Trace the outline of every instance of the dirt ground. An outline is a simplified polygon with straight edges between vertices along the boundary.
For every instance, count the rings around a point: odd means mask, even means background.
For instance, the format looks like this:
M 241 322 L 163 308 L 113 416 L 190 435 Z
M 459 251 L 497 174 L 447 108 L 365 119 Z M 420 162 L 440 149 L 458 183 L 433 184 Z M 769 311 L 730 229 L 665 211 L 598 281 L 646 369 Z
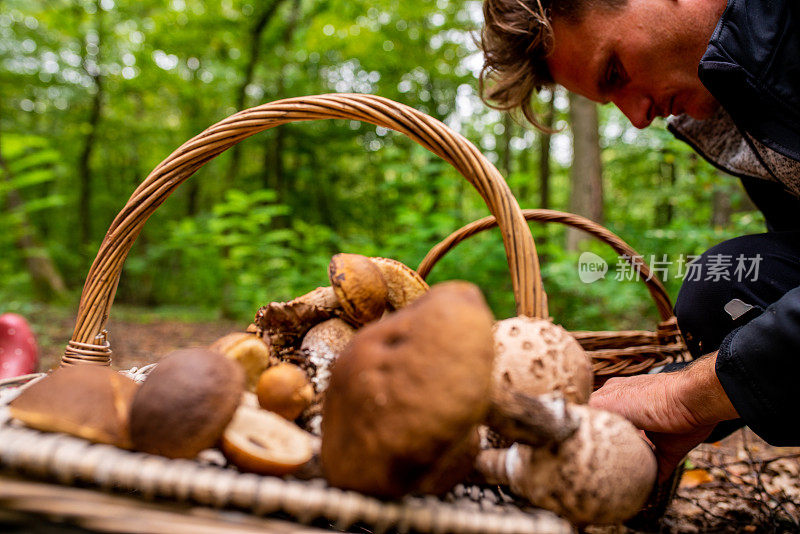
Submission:
M 800 532 L 800 448 L 779 448 L 770 446 L 746 429 L 737 432 L 717 444 L 701 445 L 689 455 L 687 469 L 677 494 L 663 521 L 662 532 L 719 532 L 723 533 Z M 230 332 L 244 329 L 247 325 L 227 321 L 185 322 L 156 318 L 143 321 L 139 318 L 130 321 L 116 320 L 112 317 L 108 325 L 109 339 L 112 345 L 114 366 L 123 369 L 151 363 L 175 349 L 190 346 L 205 345 Z M 50 315 L 50 320 L 35 325 L 42 355 L 40 369 L 45 370 L 57 364 L 74 325 L 74 317 Z M 597 529 L 605 533 L 631 532 L 623 527 L 611 529 Z

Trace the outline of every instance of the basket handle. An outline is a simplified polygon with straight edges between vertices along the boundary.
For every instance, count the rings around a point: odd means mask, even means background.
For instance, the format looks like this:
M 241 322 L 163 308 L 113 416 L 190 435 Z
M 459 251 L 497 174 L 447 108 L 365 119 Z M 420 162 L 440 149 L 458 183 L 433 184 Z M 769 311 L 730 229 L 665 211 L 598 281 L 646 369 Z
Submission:
M 185 143 L 160 163 L 138 187 L 112 223 L 91 266 L 82 292 L 76 325 L 61 364 L 86 363 L 109 365 L 111 352 L 104 329 L 116 290 L 123 264 L 131 247 L 148 218 L 175 189 L 203 165 L 236 143 L 258 132 L 290 122 L 323 119 L 346 119 L 363 121 L 402 133 L 454 166 L 480 194 L 501 228 L 514 291 L 518 314 L 546 318 L 548 313 L 534 242 L 519 205 L 497 169 L 468 140 L 439 121 L 417 110 L 382 97 L 360 94 L 328 94 L 284 99 L 239 112 L 219 122 Z
M 618 236 L 604 227 L 584 217 L 569 213 L 545 209 L 523 209 L 523 215 L 527 221 L 548 222 L 558 222 L 584 231 L 604 242 L 619 254 L 628 258 L 629 262 L 633 264 L 641 280 L 645 283 L 663 321 L 670 319 L 673 315 L 671 301 L 663 285 L 658 278 L 653 277 L 648 266 L 637 252 Z M 472 222 L 455 231 L 430 250 L 417 269 L 421 277 L 426 278 L 436 263 L 449 251 L 462 241 L 476 234 L 497 226 L 497 221 L 492 215 Z

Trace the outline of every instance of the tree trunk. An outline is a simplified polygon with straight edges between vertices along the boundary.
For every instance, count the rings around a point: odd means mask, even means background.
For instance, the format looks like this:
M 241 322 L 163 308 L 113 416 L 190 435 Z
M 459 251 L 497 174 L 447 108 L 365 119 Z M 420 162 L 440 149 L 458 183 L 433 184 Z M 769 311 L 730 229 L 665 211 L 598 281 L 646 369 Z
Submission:
M 198 68 L 191 71 L 190 82 L 194 93 L 192 97 L 185 100 L 186 130 L 186 138 L 191 139 L 206 128 L 207 125 L 204 118 L 205 113 L 203 109 L 201 98 L 196 96 L 202 94 L 200 86 L 200 80 L 198 76 L 199 66 Z M 201 185 L 204 181 L 196 178 L 188 181 L 183 186 L 186 197 L 186 216 L 193 217 L 201 211 Z M 234 148 L 240 146 L 237 143 Z
M 266 188 L 272 188 L 276 193 L 278 203 L 284 203 L 286 199 L 286 184 L 283 157 L 285 145 L 287 126 L 285 125 L 273 129 L 274 138 L 272 143 L 268 143 L 265 147 L 264 178 L 263 183 Z M 301 0 L 293 0 L 291 10 L 282 37 L 282 42 L 288 45 L 291 41 L 300 15 Z M 276 99 L 284 98 L 285 82 L 285 61 L 280 67 L 278 71 Z M 269 179 L 271 174 L 272 180 Z
M 586 98 L 570 93 L 570 115 L 573 137 L 573 161 L 571 171 L 571 180 L 570 211 L 602 224 L 603 216 L 602 167 L 600 155 L 597 106 Z M 585 233 L 570 228 L 567 232 L 567 250 L 576 251 L 580 243 L 589 238 Z
M 539 131 L 539 165 L 540 187 L 540 208 L 545 209 L 550 209 L 550 185 L 551 173 L 550 158 L 552 134 L 547 131 Z M 548 130 L 552 130 L 555 113 L 555 93 L 551 89 L 550 96 L 550 100 L 547 105 L 547 109 L 545 113 L 542 117 L 542 125 Z
M 284 0 L 274 0 L 261 14 L 256 20 L 251 29 L 249 35 L 249 47 L 250 51 L 242 82 L 237 90 L 235 103 L 237 111 L 243 110 L 246 106 L 246 89 L 252 83 L 256 66 L 258 62 L 261 46 L 261 37 L 265 28 L 273 17 Z M 231 149 L 231 157 L 227 177 L 229 183 L 238 175 L 241 162 L 241 144 L 236 144 Z
M 661 198 L 656 207 L 655 222 L 655 227 L 663 227 L 667 226 L 672 222 L 674 215 L 674 206 L 672 194 L 677 178 L 677 172 L 675 164 L 675 155 L 668 151 L 662 151 L 661 156 L 660 171 L 660 186 L 664 189 Z
M 16 237 L 15 244 L 20 251 L 22 255 L 36 295 L 39 299 L 49 300 L 55 297 L 61 300 L 65 299 L 67 291 L 63 278 L 46 250 L 40 243 L 36 229 L 25 214 L 22 197 L 16 189 L 10 188 L 6 195 L 6 211 L 19 213 L 19 230 Z M 10 167 L 0 151 L 0 167 L 3 171 L 4 181 L 11 182 L 14 177 Z
M 510 113 L 503 113 L 503 122 L 504 130 L 503 134 L 502 167 L 503 176 L 508 180 L 511 174 L 511 148 L 512 130 L 513 122 Z
M 78 206 L 79 210 L 80 245 L 87 245 L 91 242 L 92 213 L 91 209 L 92 187 L 91 159 L 94 149 L 98 125 L 102 117 L 104 89 L 104 79 L 99 72 L 100 52 L 102 45 L 102 10 L 99 0 L 96 3 L 96 13 L 95 17 L 97 37 L 97 53 L 94 60 L 95 66 L 91 68 L 89 62 L 88 39 L 84 40 L 82 63 L 84 70 L 90 77 L 93 83 L 92 87 L 94 91 L 89 118 L 89 129 L 78 161 L 79 193 Z
M 712 195 L 712 211 L 711 222 L 713 226 L 725 228 L 730 225 L 733 209 L 731 195 L 733 185 L 730 180 L 726 180 L 715 186 Z M 722 171 L 717 171 L 717 174 L 724 178 Z

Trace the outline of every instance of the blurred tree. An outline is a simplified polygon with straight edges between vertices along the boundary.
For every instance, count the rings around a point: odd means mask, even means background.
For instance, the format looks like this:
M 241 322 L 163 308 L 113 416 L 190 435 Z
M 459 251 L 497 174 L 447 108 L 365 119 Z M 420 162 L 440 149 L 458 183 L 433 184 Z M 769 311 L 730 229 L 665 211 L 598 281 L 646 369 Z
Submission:
M 18 188 L 20 188 L 51 179 L 52 175 L 48 167 L 54 154 L 43 144 L 37 149 L 20 150 L 19 142 L 17 146 L 17 156 L 10 162 L 6 157 L 4 147 L 8 148 L 4 136 L 0 135 L 0 167 L 3 177 L 0 189 L 0 200 L 5 200 L 5 233 L 13 236 L 14 243 L 23 259 L 33 286 L 35 298 L 44 301 L 54 299 L 64 300 L 67 292 L 65 284 L 47 249 L 43 246 L 37 230 L 28 217 L 29 212 L 46 206 L 48 202 L 34 202 L 27 206 Z M 12 148 L 12 157 L 15 152 Z M 34 144 L 29 141 L 28 145 Z
M 573 161 L 571 169 L 570 212 L 584 216 L 603 225 L 603 198 L 602 165 L 600 154 L 599 121 L 596 103 L 574 93 L 569 93 L 570 118 L 573 141 Z M 578 250 L 579 243 L 589 238 L 583 232 L 570 228 L 567 232 L 567 250 L 573 251 Z
M 547 101 L 546 109 L 542 117 L 542 125 L 544 130 L 538 133 L 539 141 L 538 145 L 539 155 L 540 199 L 539 205 L 543 209 L 550 209 L 551 156 L 550 158 L 551 148 L 552 131 L 555 115 L 555 95 L 553 91 L 550 91 L 550 95 Z

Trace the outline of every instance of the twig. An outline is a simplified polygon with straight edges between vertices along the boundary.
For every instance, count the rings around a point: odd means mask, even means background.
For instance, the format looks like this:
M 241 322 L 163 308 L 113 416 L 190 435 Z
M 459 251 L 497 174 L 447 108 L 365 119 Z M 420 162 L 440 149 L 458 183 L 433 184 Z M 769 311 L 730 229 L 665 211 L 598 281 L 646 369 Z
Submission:
M 781 459 L 785 459 L 800 458 L 800 453 L 792 453 L 790 454 L 782 455 L 764 459 L 738 460 L 721 463 L 715 463 L 709 460 L 707 465 L 698 467 L 706 468 L 711 467 L 721 468 L 739 464 L 746 464 L 755 463 L 765 465 Z
M 762 479 L 763 470 L 766 464 L 761 463 L 758 469 L 756 466 L 756 461 L 748 445 L 748 439 L 743 429 L 742 432 L 742 438 L 743 448 L 748 458 L 748 462 L 755 475 L 757 486 L 755 488 L 760 499 L 762 511 L 770 522 L 776 529 L 780 527 L 781 519 L 780 515 L 777 511 L 779 510 L 788 521 L 797 526 L 797 523 L 789 512 L 784 506 L 783 502 L 772 497 L 767 490 Z M 774 503 L 774 507 L 770 507 L 770 503 Z
M 725 515 L 721 515 L 713 512 L 704 506 L 700 504 L 699 500 L 697 500 L 677 494 L 675 498 L 687 501 L 696 506 L 707 516 L 713 517 L 727 522 L 731 521 L 732 518 Z M 742 522 L 737 520 L 738 523 Z

